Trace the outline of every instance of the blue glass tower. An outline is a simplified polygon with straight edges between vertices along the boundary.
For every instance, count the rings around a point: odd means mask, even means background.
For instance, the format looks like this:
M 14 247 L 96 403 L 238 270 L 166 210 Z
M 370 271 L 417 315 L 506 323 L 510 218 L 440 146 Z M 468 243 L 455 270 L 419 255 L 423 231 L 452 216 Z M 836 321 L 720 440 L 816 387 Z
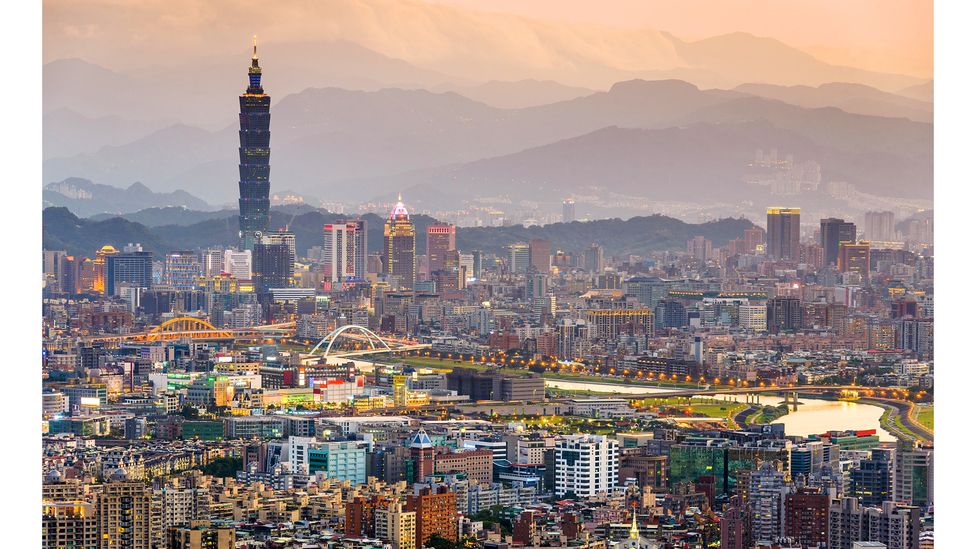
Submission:
M 251 66 L 248 71 L 249 85 L 245 93 L 240 96 L 240 128 L 239 135 L 240 143 L 239 154 L 240 158 L 239 207 L 240 235 L 242 242 L 242 249 L 251 249 L 269 227 L 270 122 L 270 97 L 264 93 L 261 83 L 262 70 L 258 63 L 256 40 L 255 36 Z

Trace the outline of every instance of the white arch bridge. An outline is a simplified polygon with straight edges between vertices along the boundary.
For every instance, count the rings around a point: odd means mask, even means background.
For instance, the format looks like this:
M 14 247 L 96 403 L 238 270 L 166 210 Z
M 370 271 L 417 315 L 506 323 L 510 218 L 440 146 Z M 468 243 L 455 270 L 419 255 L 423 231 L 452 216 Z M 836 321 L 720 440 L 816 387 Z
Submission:
M 358 325 L 351 324 L 339 327 L 332 331 L 324 337 L 311 349 L 309 353 L 302 356 L 302 362 L 316 362 L 322 358 L 348 358 L 367 355 L 429 348 L 431 344 L 422 344 L 415 341 L 380 336 L 368 328 Z M 346 338 L 361 343 L 363 348 L 347 351 L 341 351 L 333 353 L 333 348 L 340 337 Z

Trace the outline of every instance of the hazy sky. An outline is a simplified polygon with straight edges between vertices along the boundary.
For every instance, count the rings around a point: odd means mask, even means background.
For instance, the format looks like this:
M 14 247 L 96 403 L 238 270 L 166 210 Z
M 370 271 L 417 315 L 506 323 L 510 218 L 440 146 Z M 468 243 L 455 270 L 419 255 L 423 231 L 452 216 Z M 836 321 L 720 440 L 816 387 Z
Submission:
M 577 57 L 623 68 L 665 68 L 673 65 L 673 51 L 657 31 L 668 32 L 687 40 L 740 31 L 771 37 L 804 50 L 828 62 L 929 78 L 932 73 L 932 1 L 924 0 L 417 0 L 44 0 L 44 58 L 80 57 L 113 68 L 143 67 L 184 56 L 204 57 L 241 51 L 241 36 L 256 33 L 266 40 L 348 40 L 419 65 L 443 69 L 451 61 L 471 64 L 472 54 L 482 56 L 479 62 L 492 63 L 491 57 L 528 60 L 541 67 L 558 65 L 564 52 L 570 49 Z
M 428 0 L 444 4 L 523 15 L 534 18 L 597 23 L 631 29 L 650 28 L 669 32 L 685 39 L 697 39 L 737 31 L 771 37 L 805 50 L 828 62 L 881 71 L 931 78 L 933 70 L 933 1 L 926 0 L 568 0 Z

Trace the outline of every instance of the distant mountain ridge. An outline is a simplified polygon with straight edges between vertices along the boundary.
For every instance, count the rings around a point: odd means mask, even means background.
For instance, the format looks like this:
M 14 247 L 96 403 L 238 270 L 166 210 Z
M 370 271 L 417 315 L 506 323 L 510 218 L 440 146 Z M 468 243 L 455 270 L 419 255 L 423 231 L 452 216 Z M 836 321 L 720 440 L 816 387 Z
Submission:
M 569 193 L 589 193 L 594 186 L 623 195 L 646 197 L 651 200 L 693 202 L 704 196 L 716 201 L 769 200 L 769 189 L 747 185 L 742 178 L 757 149 L 768 149 L 774 142 L 781 151 L 793 153 L 799 161 L 815 158 L 821 161 L 824 181 L 848 181 L 864 191 L 892 195 L 913 185 L 931 185 L 933 159 L 931 153 L 919 145 L 919 155 L 907 156 L 878 149 L 856 153 L 843 146 L 834 146 L 792 130 L 778 127 L 765 119 L 734 124 L 694 124 L 679 128 L 651 129 L 608 127 L 580 136 L 510 154 L 468 163 L 406 173 L 390 177 L 346 182 L 341 184 L 377 191 L 373 199 L 385 197 L 380 190 L 396 188 L 428 208 L 442 208 L 472 196 L 505 196 L 547 203 L 554 208 Z M 494 182 L 489 188 L 484 185 L 485 180 Z M 896 150 L 898 138 L 889 147 Z
M 60 206 L 67 207 L 86 217 L 103 213 L 116 214 L 135 212 L 148 207 L 171 207 L 195 210 L 207 210 L 212 208 L 206 202 L 183 190 L 161 193 L 154 192 L 138 181 L 125 188 L 121 188 L 94 183 L 86 179 L 78 178 L 68 178 L 61 181 L 50 183 L 45 186 L 42 194 L 45 207 L 50 206 Z
M 404 188 L 411 172 L 437 171 L 550 145 L 610 127 L 663 130 L 705 124 L 720 125 L 765 121 L 774 129 L 785 130 L 822 146 L 840 150 L 863 176 L 854 184 L 878 187 L 884 181 L 894 195 L 931 194 L 931 173 L 919 178 L 897 177 L 887 182 L 888 169 L 876 159 L 901 155 L 898 164 L 915 163 L 924 168 L 931 158 L 931 125 L 904 119 L 853 114 L 833 107 L 812 109 L 737 91 L 705 89 L 677 80 L 644 81 L 636 80 L 617 83 L 607 91 L 545 105 L 520 109 L 498 109 L 452 93 L 434 93 L 423 90 L 387 89 L 369 92 L 327 88 L 310 89 L 283 98 L 273 106 L 272 189 L 281 180 L 293 191 L 312 196 L 326 196 L 354 202 Z M 49 181 L 80 176 L 118 186 L 139 179 L 160 190 L 191 188 L 213 203 L 226 203 L 237 195 L 237 129 L 232 125 L 215 132 L 184 126 L 172 126 L 122 146 L 106 147 L 93 154 L 46 160 L 44 176 Z M 760 148 L 778 147 L 772 130 L 767 138 L 758 140 Z M 351 181 L 384 182 L 379 188 L 344 184 Z M 483 178 L 482 188 L 507 182 Z M 843 174 L 849 167 L 824 165 Z M 704 144 L 688 143 L 693 149 L 704 149 Z M 647 165 L 648 169 L 659 170 L 665 166 Z M 913 177 L 925 170 L 912 168 Z M 548 177 L 555 180 L 558 165 Z M 646 192 L 669 191 L 647 187 Z
M 684 248 L 686 241 L 700 235 L 712 240 L 715 245 L 722 245 L 755 225 L 746 219 L 725 219 L 699 224 L 690 224 L 666 216 L 656 215 L 625 220 L 611 219 L 588 222 L 560 223 L 542 226 L 476 227 L 462 227 L 457 230 L 458 247 L 462 250 L 477 249 L 498 254 L 504 253 L 505 245 L 534 238 L 548 238 L 555 248 L 567 251 L 580 251 L 593 243 L 601 244 L 609 255 L 646 254 L 651 251 Z M 120 248 L 129 242 L 140 242 L 144 249 L 160 256 L 175 249 L 204 249 L 211 246 L 235 246 L 238 242 L 237 216 L 210 219 L 186 226 L 168 225 L 151 228 L 119 217 L 101 220 L 81 219 L 63 207 L 44 208 L 42 219 L 44 249 L 62 249 L 73 255 L 90 256 L 105 243 Z M 322 224 L 349 217 L 318 210 L 296 215 L 272 210 L 271 228 L 276 230 L 287 225 L 296 234 L 296 246 L 302 255 L 309 247 L 322 245 Z M 383 250 L 383 218 L 373 214 L 362 216 L 368 223 L 368 248 L 373 251 Z M 426 249 L 426 227 L 436 221 L 428 215 L 411 216 L 417 227 L 417 249 L 419 255 Z
M 827 83 L 816 87 L 808 86 L 781 86 L 749 83 L 738 86 L 733 90 L 757 96 L 780 100 L 794 105 L 811 108 L 836 107 L 851 113 L 887 117 L 904 117 L 914 121 L 931 123 L 933 118 L 933 106 L 931 102 L 907 97 L 894 93 L 885 92 L 865 85 L 845 83 Z

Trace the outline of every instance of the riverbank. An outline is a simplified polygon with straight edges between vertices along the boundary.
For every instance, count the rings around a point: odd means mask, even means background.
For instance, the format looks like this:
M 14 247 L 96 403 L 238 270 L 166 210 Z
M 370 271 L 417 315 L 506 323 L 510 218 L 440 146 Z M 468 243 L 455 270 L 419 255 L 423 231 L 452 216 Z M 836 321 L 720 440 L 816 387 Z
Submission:
M 772 423 L 784 416 L 790 413 L 789 407 L 785 404 L 781 404 L 776 406 L 761 406 L 746 418 L 745 422 L 747 425 L 758 424 L 767 424 Z
M 665 380 L 659 381 L 651 381 L 602 376 L 568 372 L 544 372 L 540 376 L 547 380 L 570 381 L 614 386 L 621 384 L 652 388 L 671 388 L 680 389 L 701 387 L 696 383 Z M 529 369 L 489 365 L 452 359 L 445 359 L 429 357 L 403 356 L 389 361 L 382 361 L 389 363 L 402 363 L 413 366 L 445 370 L 449 370 L 458 367 L 473 369 L 479 371 L 493 371 L 510 375 L 524 375 L 529 373 Z
M 859 400 L 883 407 L 885 411 L 880 421 L 884 429 L 903 440 L 913 440 L 928 443 L 934 441 L 934 433 L 915 421 L 912 417 L 915 407 L 914 403 L 894 400 L 870 398 L 863 398 Z
M 830 395 L 816 394 L 805 395 L 801 393 L 799 410 L 774 418 L 751 417 L 752 421 L 767 419 L 784 424 L 788 435 L 803 436 L 833 430 L 856 430 L 877 429 L 882 441 L 892 441 L 912 430 L 906 427 L 900 430 L 893 420 L 883 424 L 881 418 L 886 409 L 881 402 L 865 399 L 855 402 L 837 399 Z M 700 388 L 697 384 L 657 381 L 651 382 L 574 373 L 548 372 L 543 374 L 549 394 L 569 397 L 580 396 L 611 398 L 633 398 L 637 395 L 658 391 L 662 392 Z M 526 369 L 492 366 L 456 360 L 424 357 L 403 357 L 403 362 L 417 366 L 448 370 L 455 367 L 465 367 L 483 371 L 489 370 L 525 376 Z M 777 407 L 782 403 L 782 398 L 772 387 L 769 393 L 759 395 L 759 405 Z M 741 425 L 747 424 L 750 417 L 763 410 L 758 408 L 747 413 L 743 410 L 737 410 L 730 419 Z M 744 402 L 745 397 L 741 395 L 729 395 L 722 398 L 723 402 Z M 931 436 L 917 436 L 921 440 L 930 440 Z

